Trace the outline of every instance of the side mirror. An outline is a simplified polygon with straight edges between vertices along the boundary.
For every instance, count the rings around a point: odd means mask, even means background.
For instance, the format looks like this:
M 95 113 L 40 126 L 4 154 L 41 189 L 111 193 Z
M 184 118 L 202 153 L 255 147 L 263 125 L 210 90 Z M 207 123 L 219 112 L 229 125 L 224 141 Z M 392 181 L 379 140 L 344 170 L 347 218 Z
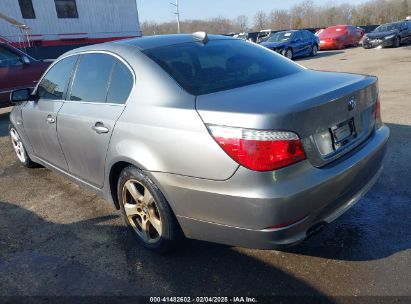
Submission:
M 21 58 L 22 63 L 27 64 L 27 65 L 31 63 L 30 59 L 26 56 L 24 54 Z
M 12 92 L 10 97 L 10 101 L 13 103 L 17 103 L 25 101 L 32 100 L 31 89 L 25 88 L 27 89 L 21 89 L 13 91 Z

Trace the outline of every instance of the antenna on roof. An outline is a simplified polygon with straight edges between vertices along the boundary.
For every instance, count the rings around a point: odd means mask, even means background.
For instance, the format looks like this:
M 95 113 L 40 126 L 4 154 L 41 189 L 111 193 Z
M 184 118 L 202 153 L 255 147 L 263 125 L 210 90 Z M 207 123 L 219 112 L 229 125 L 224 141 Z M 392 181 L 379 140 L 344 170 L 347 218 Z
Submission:
M 192 34 L 194 40 L 201 42 L 204 44 L 207 44 L 209 40 L 208 36 L 206 32 L 196 32 Z

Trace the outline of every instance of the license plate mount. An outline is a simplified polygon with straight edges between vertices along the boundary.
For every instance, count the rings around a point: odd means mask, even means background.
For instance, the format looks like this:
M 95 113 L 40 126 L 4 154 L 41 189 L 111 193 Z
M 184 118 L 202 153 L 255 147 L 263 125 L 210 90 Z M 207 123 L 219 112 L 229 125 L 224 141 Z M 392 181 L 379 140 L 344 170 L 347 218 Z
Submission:
M 332 127 L 330 130 L 333 138 L 333 141 L 334 149 L 337 150 L 348 143 L 357 136 L 355 129 L 354 119 L 352 118 L 350 119 Z

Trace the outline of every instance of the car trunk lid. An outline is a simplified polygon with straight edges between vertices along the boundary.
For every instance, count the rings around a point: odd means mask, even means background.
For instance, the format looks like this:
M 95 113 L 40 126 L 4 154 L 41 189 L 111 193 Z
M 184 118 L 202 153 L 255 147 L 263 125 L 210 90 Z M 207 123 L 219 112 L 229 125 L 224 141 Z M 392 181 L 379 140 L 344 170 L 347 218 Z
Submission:
M 196 108 L 204 123 L 218 125 L 263 130 L 291 131 L 297 133 L 301 139 L 309 161 L 316 167 L 321 167 L 349 152 L 368 138 L 373 129 L 374 124 L 373 113 L 377 96 L 377 81 L 376 77 L 343 73 L 323 72 L 305 70 L 299 73 L 253 85 L 206 95 L 198 96 L 196 100 Z

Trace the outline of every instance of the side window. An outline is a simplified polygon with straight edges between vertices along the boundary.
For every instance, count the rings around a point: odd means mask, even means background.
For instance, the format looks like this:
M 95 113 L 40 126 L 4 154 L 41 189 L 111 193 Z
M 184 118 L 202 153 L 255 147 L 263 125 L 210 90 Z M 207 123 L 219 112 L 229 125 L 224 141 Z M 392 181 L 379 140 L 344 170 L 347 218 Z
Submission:
M 303 31 L 302 34 L 304 40 L 308 40 L 311 39 L 311 34 L 307 31 Z
M 106 102 L 109 103 L 121 104 L 125 104 L 131 92 L 133 85 L 133 77 L 130 71 L 124 64 L 119 61 L 117 61 L 115 65 L 111 79 L 110 87 L 108 91 Z
M 293 40 L 294 41 L 296 42 L 302 40 L 302 37 L 300 32 L 295 32 Z
M 116 59 L 112 56 L 105 54 L 99 54 L 86 54 L 81 56 L 72 86 L 70 97 L 70 101 L 98 102 L 105 103 L 108 90 L 110 76 L 112 72 Z
M 18 54 L 16 54 L 8 49 L 0 46 L 0 67 L 4 67 L 20 65 L 22 64 L 20 57 Z
M 77 60 L 78 56 L 72 56 L 61 60 L 52 67 L 41 81 L 38 87 L 37 92 L 40 99 L 58 100 L 62 100 L 64 92 L 67 86 L 71 76 L 74 67 Z

